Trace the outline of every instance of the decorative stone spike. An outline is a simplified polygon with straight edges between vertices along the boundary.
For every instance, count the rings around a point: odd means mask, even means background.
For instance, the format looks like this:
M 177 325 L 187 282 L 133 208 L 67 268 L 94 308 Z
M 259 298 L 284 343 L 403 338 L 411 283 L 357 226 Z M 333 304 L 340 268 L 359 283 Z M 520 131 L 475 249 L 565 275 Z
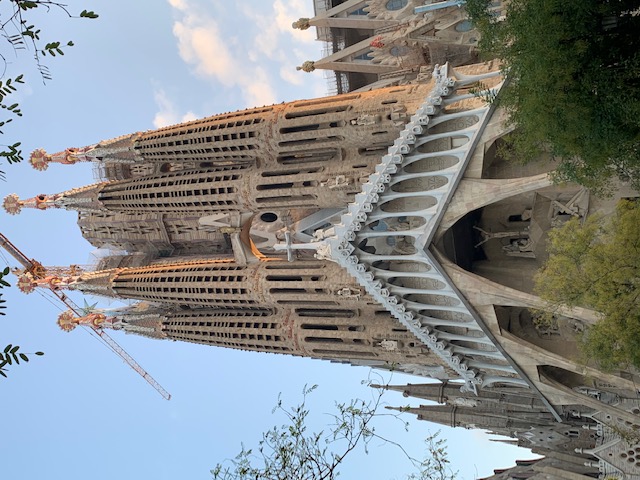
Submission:
M 17 284 L 18 289 L 23 293 L 28 294 L 34 291 L 37 284 L 34 282 L 32 277 L 28 274 L 24 274 L 19 277 Z
M 22 203 L 19 198 L 16 194 L 10 194 L 5 197 L 3 203 L 3 207 L 6 212 L 12 215 L 16 215 L 21 211 L 22 207 Z
M 48 155 L 45 150 L 41 149 L 36 149 L 30 154 L 29 162 L 34 169 L 39 171 L 43 171 L 47 170 L 49 162 L 51 162 L 51 155 Z

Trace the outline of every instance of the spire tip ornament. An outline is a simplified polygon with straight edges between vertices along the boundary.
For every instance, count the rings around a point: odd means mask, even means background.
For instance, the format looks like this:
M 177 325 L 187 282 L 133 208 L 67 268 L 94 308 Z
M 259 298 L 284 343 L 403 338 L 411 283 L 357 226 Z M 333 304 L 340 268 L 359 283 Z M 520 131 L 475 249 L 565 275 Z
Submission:
M 94 329 L 100 329 L 107 319 L 106 314 L 95 312 L 89 313 L 83 316 L 76 316 L 76 314 L 70 309 L 62 313 L 58 317 L 57 324 L 63 331 L 68 332 L 72 331 L 79 325 L 89 326 Z
M 75 321 L 75 315 L 72 310 L 66 310 L 59 315 L 57 321 L 58 326 L 64 331 L 67 332 L 74 330 L 77 325 Z
M 292 27 L 293 29 L 306 30 L 311 27 L 310 26 L 310 19 L 305 17 L 301 17 L 300 19 L 292 23 Z
M 9 194 L 4 198 L 3 205 L 4 210 L 8 213 L 12 215 L 16 215 L 21 211 L 22 207 L 22 203 L 17 195 L 18 194 Z
M 300 66 L 296 66 L 296 70 L 300 71 L 301 70 L 308 73 L 313 72 L 315 69 L 315 62 L 313 61 L 306 61 Z
M 36 149 L 30 154 L 29 162 L 34 169 L 39 171 L 43 171 L 47 170 L 49 162 L 51 162 L 52 158 L 51 155 L 47 154 L 44 149 Z
M 28 294 L 34 291 L 36 286 L 36 282 L 34 282 L 32 276 L 28 274 L 24 274 L 19 277 L 17 282 L 17 286 L 19 290 L 23 293 Z

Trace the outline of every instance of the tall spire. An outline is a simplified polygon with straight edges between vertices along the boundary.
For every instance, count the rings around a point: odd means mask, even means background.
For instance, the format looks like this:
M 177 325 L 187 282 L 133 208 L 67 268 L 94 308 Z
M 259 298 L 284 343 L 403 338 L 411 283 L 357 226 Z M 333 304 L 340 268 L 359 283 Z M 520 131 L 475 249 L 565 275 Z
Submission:
M 34 197 L 22 200 L 15 194 L 10 194 L 6 196 L 3 202 L 3 207 L 7 213 L 14 215 L 19 213 L 24 208 L 32 208 L 41 210 L 45 210 L 49 208 L 59 208 L 88 211 L 93 210 L 101 210 L 100 205 L 97 200 L 97 193 L 104 183 L 98 183 L 87 186 L 73 189 L 63 192 L 55 194 L 40 194 Z
M 37 149 L 32 152 L 29 161 L 33 168 L 40 171 L 46 170 L 50 163 L 57 163 L 67 165 L 71 165 L 80 162 L 90 162 L 103 159 L 108 156 L 110 162 L 132 163 L 139 160 L 139 155 L 134 151 L 135 141 L 140 135 L 136 134 L 127 135 L 110 140 L 79 148 L 68 148 L 61 152 L 49 154 L 43 149 Z
M 123 330 L 128 333 L 135 333 L 157 338 L 163 338 L 167 336 L 162 330 L 162 321 L 166 318 L 161 309 L 157 309 L 145 302 L 140 302 L 130 306 L 113 309 L 96 309 L 91 306 L 87 306 L 82 310 L 83 315 L 79 316 L 71 310 L 67 310 L 58 316 L 57 324 L 63 331 L 70 332 L 78 326 L 88 326 L 95 329 L 106 329 Z

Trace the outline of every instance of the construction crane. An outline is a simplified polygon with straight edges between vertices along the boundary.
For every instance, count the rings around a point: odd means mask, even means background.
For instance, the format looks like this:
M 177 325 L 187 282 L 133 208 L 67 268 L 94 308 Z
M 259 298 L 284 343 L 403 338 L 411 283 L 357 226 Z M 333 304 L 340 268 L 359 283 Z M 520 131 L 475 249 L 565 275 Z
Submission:
M 106 345 L 110 349 L 143 378 L 166 400 L 170 400 L 171 395 L 152 377 L 114 340 L 100 328 L 92 325 L 89 329 L 98 336 Z M 0 247 L 4 248 L 24 269 L 24 271 L 30 275 L 35 279 L 43 279 L 49 270 L 39 262 L 28 258 L 25 254 L 9 241 L 7 237 L 0 233 Z M 49 289 L 61 302 L 78 316 L 82 316 L 83 309 L 77 306 L 67 295 L 50 285 Z

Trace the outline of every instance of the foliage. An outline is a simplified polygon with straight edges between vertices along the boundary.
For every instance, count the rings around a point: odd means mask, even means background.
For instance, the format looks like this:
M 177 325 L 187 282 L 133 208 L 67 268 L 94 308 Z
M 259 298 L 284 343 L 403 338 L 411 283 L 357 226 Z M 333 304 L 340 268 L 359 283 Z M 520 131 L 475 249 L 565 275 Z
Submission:
M 16 345 L 8 344 L 0 355 L 0 376 L 7 378 L 6 370 L 6 366 L 15 364 L 19 365 L 21 360 L 28 363 L 29 359 L 28 354 L 19 352 L 20 347 Z M 35 355 L 40 356 L 44 355 L 44 353 L 39 351 L 34 353 Z
M 22 112 L 18 103 L 10 98 L 24 82 L 24 75 L 20 73 L 9 73 L 8 69 L 11 63 L 7 60 L 9 54 L 18 55 L 23 52 L 30 51 L 33 55 L 36 66 L 43 82 L 51 80 L 51 74 L 44 58 L 64 55 L 66 50 L 74 45 L 72 41 L 43 40 L 44 34 L 31 20 L 34 12 L 40 12 L 49 13 L 53 11 L 61 12 L 69 18 L 80 18 L 95 19 L 99 16 L 92 11 L 84 10 L 77 15 L 72 14 L 64 3 L 46 0 L 0 0 L 0 33 L 6 42 L 4 50 L 0 49 L 0 58 L 3 64 L 0 74 L 0 109 L 4 110 L 5 116 L 0 121 L 0 134 L 3 134 L 2 128 L 13 121 L 17 117 L 22 117 Z M 0 152 L 0 158 L 4 158 L 9 164 L 21 161 L 23 157 L 20 148 L 21 142 L 15 142 L 4 146 Z M 4 173 L 0 172 L 0 178 Z
M 3 277 L 9 274 L 11 270 L 7 266 L 4 270 L 0 271 L 0 288 L 7 287 L 11 286 L 10 285 Z M 5 307 L 7 306 L 3 305 L 6 301 L 2 298 L 2 294 L 0 294 L 0 315 L 5 315 L 5 313 L 1 310 L 7 308 Z
M 407 478 L 409 480 L 454 480 L 458 475 L 450 469 L 446 441 L 443 439 L 439 438 L 439 433 L 429 435 L 425 441 L 427 456 L 424 460 L 420 462 L 419 468 L 419 472 L 410 474 Z
M 29 361 L 28 355 L 19 351 L 20 347 L 16 345 L 8 344 L 0 354 L 0 376 L 7 378 L 6 370 L 7 372 L 6 366 L 15 364 L 19 365 L 21 360 L 25 362 Z M 10 286 L 8 282 L 2 278 L 10 273 L 10 270 L 7 266 L 4 270 L 0 271 L 0 288 L 6 287 Z M 4 309 L 5 300 L 2 299 L 2 294 L 0 294 L 0 309 Z M 40 356 L 45 354 L 42 352 L 35 352 L 35 355 Z M 0 311 L 0 315 L 4 315 L 4 312 Z
M 425 441 L 429 456 L 425 461 L 412 459 L 400 445 L 379 435 L 373 425 L 373 420 L 381 414 L 377 412 L 384 390 L 379 390 L 375 399 L 370 402 L 354 400 L 346 404 L 335 404 L 335 413 L 328 415 L 331 420 L 327 431 L 313 432 L 308 431 L 307 423 L 310 412 L 306 404 L 307 396 L 318 387 L 304 388 L 302 403 L 293 407 L 285 407 L 280 398 L 273 411 L 284 415 L 286 423 L 276 426 L 264 433 L 255 452 L 242 446 L 239 454 L 232 460 L 227 461 L 230 465 L 218 464 L 211 472 L 213 480 L 250 480 L 261 479 L 332 480 L 338 477 L 340 468 L 347 456 L 360 446 L 367 452 L 368 446 L 374 438 L 399 447 L 419 472 L 409 476 L 410 480 L 452 480 L 456 477 L 449 468 L 446 447 L 443 440 L 439 439 L 437 434 L 431 436 Z
M 501 58 L 509 80 L 497 101 L 508 110 L 511 123 L 518 127 L 512 140 L 516 159 L 526 161 L 535 158 L 543 151 L 549 151 L 561 160 L 556 176 L 558 181 L 575 181 L 600 192 L 605 192 L 615 176 L 640 186 L 640 38 L 637 33 L 640 28 L 640 16 L 630 13 L 638 8 L 637 0 L 583 0 L 576 2 L 561 0 L 512 0 L 507 3 L 505 19 L 500 19 L 490 10 L 491 0 L 468 0 L 466 7 L 468 14 L 481 34 L 480 48 L 486 56 Z
M 536 277 L 536 291 L 540 296 L 554 305 L 570 307 L 581 306 L 592 308 L 601 314 L 599 321 L 588 329 L 583 338 L 583 350 L 587 357 L 595 360 L 604 369 L 620 368 L 630 364 L 640 368 L 640 203 L 624 200 L 619 203 L 614 216 L 607 222 L 596 216 L 589 217 L 582 226 L 577 218 L 570 221 L 562 227 L 551 231 L 549 235 L 549 259 Z

